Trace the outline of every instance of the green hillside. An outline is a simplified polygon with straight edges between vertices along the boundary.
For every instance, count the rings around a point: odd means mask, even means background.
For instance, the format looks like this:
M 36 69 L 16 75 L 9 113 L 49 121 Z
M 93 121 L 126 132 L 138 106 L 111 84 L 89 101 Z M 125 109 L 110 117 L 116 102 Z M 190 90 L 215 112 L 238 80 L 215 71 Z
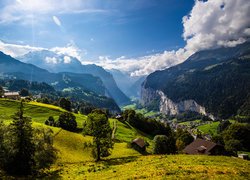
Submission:
M 78 133 L 69 132 L 56 127 L 51 127 L 44 125 L 44 120 L 49 116 L 58 117 L 64 110 L 55 106 L 35 102 L 25 103 L 25 114 L 32 117 L 34 127 L 42 127 L 51 128 L 54 133 L 54 145 L 58 152 L 58 158 L 55 164 L 49 169 L 45 170 L 35 177 L 30 178 L 59 179 L 146 179 L 193 179 L 229 179 L 232 177 L 236 179 L 250 179 L 250 161 L 242 160 L 237 158 L 218 156 L 201 156 L 179 155 L 150 155 L 144 156 L 127 146 L 128 142 L 137 137 L 143 137 L 150 145 L 147 152 L 151 152 L 152 144 L 152 138 L 142 133 L 128 124 L 121 123 L 115 119 L 110 119 L 111 126 L 116 128 L 114 136 L 116 142 L 111 156 L 97 163 L 93 159 L 90 154 L 91 150 L 83 147 L 84 142 L 92 142 L 92 137 L 83 135 Z M 11 115 L 18 110 L 19 102 L 1 99 L 0 102 L 0 118 L 4 120 L 11 120 Z M 82 122 L 87 119 L 85 115 L 75 114 L 77 117 L 78 126 L 81 126 Z M 3 175 L 0 170 L 0 175 L 5 179 L 11 179 L 11 177 Z
M 34 122 L 36 122 L 44 124 L 45 120 L 48 119 L 49 116 L 53 116 L 56 119 L 58 119 L 59 115 L 63 112 L 65 112 L 65 110 L 59 107 L 47 104 L 40 103 L 36 102 L 27 102 L 29 103 L 24 103 L 24 111 L 26 116 L 30 116 Z M 20 105 L 17 101 L 5 99 L 0 99 L 0 118 L 6 120 L 11 120 L 11 116 L 18 110 L 18 108 Z M 82 127 L 82 123 L 86 120 L 86 116 L 79 114 L 73 114 L 76 116 L 76 120 L 78 124 L 78 127 Z

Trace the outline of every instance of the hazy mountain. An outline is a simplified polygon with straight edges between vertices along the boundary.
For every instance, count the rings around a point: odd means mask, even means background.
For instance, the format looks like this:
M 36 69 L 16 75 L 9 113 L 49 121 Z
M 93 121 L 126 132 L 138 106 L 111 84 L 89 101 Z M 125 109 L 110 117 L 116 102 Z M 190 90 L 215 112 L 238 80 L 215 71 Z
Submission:
M 141 83 L 145 78 L 146 77 L 141 77 L 131 76 L 128 74 L 127 74 L 115 69 L 111 69 L 113 70 L 108 70 L 113 76 L 119 88 L 129 97 L 134 97 L 139 98 L 140 93 L 140 89 Z M 140 80 L 143 79 L 142 81 Z
M 101 67 L 94 65 L 82 65 L 80 61 L 78 59 L 68 56 L 63 55 L 59 55 L 53 52 L 46 50 L 42 50 L 44 51 L 37 51 L 31 52 L 21 57 L 18 57 L 21 61 L 32 64 L 45 69 L 51 72 L 66 72 L 79 73 L 90 74 L 94 76 L 99 77 L 102 81 L 106 89 L 106 95 L 112 97 L 119 105 L 129 103 L 129 98 L 118 88 L 116 83 L 112 75 Z
M 79 96 L 83 98 L 82 100 L 85 100 L 93 104 L 99 104 L 103 105 L 107 104 L 106 108 L 112 107 L 116 109 L 112 109 L 118 111 L 120 109 L 113 100 L 104 96 L 106 92 L 106 89 L 103 83 L 99 77 L 96 77 L 90 74 L 68 73 L 70 72 L 56 73 L 51 73 L 34 65 L 21 62 L 1 52 L 0 53 L 0 70 L 2 78 L 10 77 L 13 79 L 21 79 L 30 81 L 45 82 L 53 86 L 57 90 L 72 89 L 75 91 L 77 90 Z
M 152 107 L 158 107 L 163 112 L 169 114 L 177 114 L 183 111 L 190 110 L 209 115 L 210 114 L 224 118 L 243 112 L 246 107 L 250 96 L 250 42 L 245 43 L 231 48 L 222 48 L 197 52 L 181 64 L 175 66 L 162 71 L 157 71 L 149 75 L 143 83 L 142 92 L 142 102 L 145 106 Z

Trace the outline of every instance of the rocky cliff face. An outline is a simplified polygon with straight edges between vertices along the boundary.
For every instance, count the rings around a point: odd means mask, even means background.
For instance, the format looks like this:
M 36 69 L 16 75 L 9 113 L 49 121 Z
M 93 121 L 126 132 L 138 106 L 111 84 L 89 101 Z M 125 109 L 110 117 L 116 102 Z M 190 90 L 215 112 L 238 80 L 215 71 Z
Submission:
M 160 98 L 159 94 L 155 90 L 150 88 L 146 88 L 146 89 L 142 87 L 141 90 L 141 103 L 142 105 L 147 107 L 148 106 L 153 102 L 151 101 L 153 101 Z
M 203 115 L 209 116 L 212 119 L 214 119 L 214 116 L 206 112 L 206 108 L 200 105 L 195 101 L 191 99 L 178 102 L 175 102 L 173 101 L 165 95 L 162 91 L 158 90 L 154 90 L 150 88 L 144 89 L 142 87 L 142 104 L 145 106 L 149 106 L 152 102 L 153 101 L 157 99 L 159 100 L 158 102 L 159 109 L 161 113 L 169 115 L 177 115 L 186 111 L 191 111 L 199 113 Z

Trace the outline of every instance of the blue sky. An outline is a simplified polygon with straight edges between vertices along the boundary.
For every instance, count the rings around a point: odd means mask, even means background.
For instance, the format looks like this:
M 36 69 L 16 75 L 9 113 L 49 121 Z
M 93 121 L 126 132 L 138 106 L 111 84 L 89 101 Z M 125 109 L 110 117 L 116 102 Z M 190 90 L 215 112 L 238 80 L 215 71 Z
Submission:
M 0 0 L 0 50 L 15 57 L 22 55 L 30 51 L 38 51 L 44 49 L 61 54 L 78 58 L 84 64 L 94 63 L 108 69 L 114 68 L 135 76 L 147 75 L 152 72 L 172 66 L 182 62 L 194 53 L 201 50 L 224 46 L 233 46 L 245 42 L 250 36 L 250 0 L 205 0 Z
M 34 46 L 49 48 L 56 46 L 65 46 L 66 44 L 74 42 L 79 48 L 85 50 L 87 53 L 85 57 L 91 60 L 98 58 L 100 56 L 107 56 L 114 58 L 122 56 L 131 57 L 136 57 L 177 48 L 184 45 L 182 36 L 183 30 L 182 21 L 182 17 L 190 12 L 194 3 L 194 0 L 161 0 L 157 1 L 153 0 L 126 0 L 121 1 L 117 0 L 103 1 L 98 1 L 92 0 L 92 2 L 88 1 L 88 6 L 77 9 L 78 11 L 86 9 L 86 12 L 77 12 L 74 6 L 66 12 L 61 12 L 65 8 L 54 8 L 53 10 L 39 13 L 34 11 L 26 12 L 30 14 L 34 13 L 34 18 L 32 23 L 30 19 L 22 19 L 19 21 L 15 21 L 1 24 L 0 29 L 0 39 L 7 42 L 28 44 Z M 56 25 L 52 17 L 57 17 L 61 23 L 61 26 Z M 15 2 L 7 0 L 5 4 L 2 0 L 1 6 L 3 7 Z M 25 12 L 20 13 L 22 16 Z

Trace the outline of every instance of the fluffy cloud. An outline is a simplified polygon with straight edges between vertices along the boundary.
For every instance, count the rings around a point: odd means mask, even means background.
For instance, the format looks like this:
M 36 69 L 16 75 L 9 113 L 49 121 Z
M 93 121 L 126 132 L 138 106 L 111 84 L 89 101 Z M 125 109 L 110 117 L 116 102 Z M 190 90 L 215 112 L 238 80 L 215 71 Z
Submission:
M 85 61 L 84 58 L 85 52 L 81 50 L 73 43 L 69 44 L 65 47 L 55 47 L 50 50 L 60 55 L 65 55 L 64 62 L 69 62 L 68 56 L 75 57 L 85 64 L 90 64 L 94 63 L 108 69 L 117 69 L 129 73 L 134 76 L 146 75 L 154 71 L 167 68 L 182 62 L 192 54 L 200 50 L 213 48 L 221 46 L 230 47 L 245 42 L 250 36 L 250 0 L 208 0 L 204 1 L 196 0 L 191 12 L 187 16 L 183 17 L 183 26 L 184 28 L 183 37 L 186 42 L 186 46 L 175 51 L 166 51 L 162 53 L 136 58 L 130 58 L 122 57 L 115 59 L 111 59 L 106 56 L 100 56 L 98 60 L 94 62 Z M 19 17 L 14 15 L 23 12 L 39 11 L 35 13 L 58 12 L 64 13 L 73 9 L 79 12 L 79 7 L 84 9 L 80 0 L 72 0 L 69 4 L 64 0 L 46 0 L 42 1 L 34 0 L 19 0 L 13 7 L 7 6 L 0 14 L 0 22 L 7 18 L 12 18 L 18 20 Z M 7 44 L 0 41 L 0 50 L 15 57 L 22 55 L 30 51 L 41 50 L 44 48 L 19 45 Z M 54 16 L 53 18 L 56 24 L 60 26 L 60 20 Z M 51 63 L 56 60 L 50 59 Z
M 84 54 L 85 56 L 87 52 L 78 48 L 74 43 L 70 43 L 65 47 L 56 47 L 49 49 L 52 51 L 60 55 L 63 55 L 72 57 L 76 58 L 82 62 L 83 62 Z
M 28 52 L 35 51 L 45 50 L 45 48 L 38 47 L 34 47 L 27 45 L 21 45 L 5 43 L 2 41 L 0 41 L 0 51 L 1 51 L 7 54 L 13 56 L 11 57 L 16 57 L 21 56 L 28 53 Z
M 45 61 L 48 63 L 56 64 L 61 62 L 62 61 L 67 64 L 71 62 L 71 57 L 76 58 L 81 61 L 83 61 L 82 60 L 84 56 L 87 52 L 78 48 L 77 46 L 72 43 L 71 43 L 64 47 L 55 47 L 50 49 L 39 47 L 34 47 L 27 45 L 21 45 L 6 43 L 0 40 L 0 51 L 4 52 L 4 53 L 9 55 L 13 57 L 17 57 L 22 56 L 30 52 L 35 51 L 48 50 L 54 52 L 59 56 L 55 57 L 46 57 Z M 63 59 L 57 58 L 61 56 L 63 56 Z
M 147 56 L 134 59 L 117 59 L 113 60 L 109 59 L 100 59 L 99 65 L 101 65 L 108 69 L 115 68 L 132 74 L 130 75 L 137 76 L 146 75 L 157 70 L 159 70 L 167 68 L 182 62 L 195 52 L 206 49 L 214 48 L 222 46 L 227 47 L 231 47 L 245 42 L 250 36 L 250 0 L 210 0 L 204 1 L 196 0 L 191 12 L 187 16 L 183 17 L 183 24 L 184 28 L 183 37 L 186 42 L 185 47 L 175 51 L 166 51 L 160 54 L 156 54 L 151 56 Z
M 100 56 L 99 58 L 99 62 L 95 64 L 102 66 L 107 69 L 117 69 L 121 71 L 126 72 L 131 74 L 131 76 L 140 76 L 150 74 L 148 73 L 153 72 L 156 70 L 161 70 L 167 68 L 165 67 L 170 67 L 184 61 L 184 60 L 190 56 L 189 52 L 184 50 L 185 49 L 180 49 L 177 51 L 165 51 L 164 53 L 147 56 L 142 57 L 133 59 L 127 59 L 127 58 L 123 56 L 114 60 L 111 59 L 107 57 Z
M 216 47 L 221 46 L 234 46 L 238 44 L 243 43 L 250 35 L 250 1 L 246 0 L 216 0 L 200 1 L 196 0 L 195 4 L 192 10 L 188 16 L 183 17 L 184 32 L 183 35 L 184 38 L 187 42 L 186 49 L 194 52 L 198 51 L 202 49 L 207 49 Z

